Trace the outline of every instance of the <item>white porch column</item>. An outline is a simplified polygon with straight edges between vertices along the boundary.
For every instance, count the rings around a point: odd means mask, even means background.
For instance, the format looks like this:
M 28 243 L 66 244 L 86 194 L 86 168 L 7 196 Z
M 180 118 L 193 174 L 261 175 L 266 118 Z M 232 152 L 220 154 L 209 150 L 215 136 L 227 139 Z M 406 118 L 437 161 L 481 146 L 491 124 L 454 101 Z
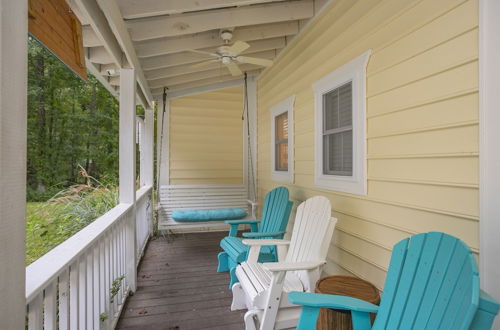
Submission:
M 135 204 L 135 187 L 136 165 L 136 143 L 135 139 L 136 123 L 135 108 L 136 104 L 135 100 L 136 88 L 135 69 L 121 69 L 120 74 L 120 103 L 119 126 L 119 195 L 120 203 Z M 131 221 L 128 221 L 126 229 L 126 241 L 127 271 L 126 278 L 132 292 L 136 291 L 136 244 L 137 246 L 136 237 L 135 210 L 132 210 Z
M 498 200 L 500 193 L 500 173 L 498 169 L 500 162 L 500 132 L 498 128 L 500 124 L 500 38 L 499 34 L 500 28 L 500 22 L 497 17 L 500 10 L 500 2 L 496 0 L 480 0 L 480 18 L 479 23 L 480 38 L 479 61 L 480 66 L 479 83 L 480 105 L 480 226 L 480 271 L 481 287 L 496 299 L 500 301 L 500 265 L 499 261 L 500 247 L 500 206 Z M 500 317 L 497 317 L 492 329 L 500 330 Z
M 136 145 L 139 149 L 139 177 L 140 181 L 139 183 L 139 187 L 143 187 L 145 184 L 144 178 L 145 176 L 144 170 L 145 171 L 144 161 L 145 161 L 144 155 L 145 143 L 144 139 L 145 135 L 145 121 L 137 115 L 136 120 L 136 127 L 138 131 L 136 131 L 137 140 Z
M 0 295 L 2 299 L 0 306 L 0 317 L 1 327 L 5 329 L 24 329 L 26 312 L 25 291 L 25 242 L 26 170 L 27 106 L 27 38 L 28 28 L 27 13 L 27 0 L 0 0 L 0 154 Z
M 143 174 L 144 180 L 144 185 L 153 186 L 154 160 L 154 110 L 148 107 L 145 111 L 145 120 L 143 142 L 143 150 L 140 151 L 144 153 L 143 161 L 145 162 L 141 165 L 141 170 L 143 166 L 144 168 Z

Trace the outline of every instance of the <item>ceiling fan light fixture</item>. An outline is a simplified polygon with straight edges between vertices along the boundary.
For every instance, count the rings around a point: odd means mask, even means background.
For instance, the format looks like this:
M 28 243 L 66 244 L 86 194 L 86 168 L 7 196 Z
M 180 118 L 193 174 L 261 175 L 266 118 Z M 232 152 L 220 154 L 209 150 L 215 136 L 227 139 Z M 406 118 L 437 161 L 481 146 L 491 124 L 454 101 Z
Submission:
M 222 56 L 222 63 L 226 65 L 230 64 L 232 62 L 230 57 L 228 56 Z
M 224 41 L 225 44 L 229 43 L 232 38 L 233 34 L 232 31 L 228 30 L 221 30 L 220 35 L 220 36 Z

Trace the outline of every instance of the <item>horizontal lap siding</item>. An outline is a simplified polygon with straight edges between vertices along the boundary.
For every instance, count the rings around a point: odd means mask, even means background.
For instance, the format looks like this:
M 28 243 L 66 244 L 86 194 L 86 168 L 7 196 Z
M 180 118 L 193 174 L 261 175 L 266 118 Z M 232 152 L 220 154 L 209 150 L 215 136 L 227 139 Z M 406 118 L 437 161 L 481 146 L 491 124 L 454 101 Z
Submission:
M 243 104 L 242 87 L 234 87 L 227 89 L 178 98 L 171 101 L 170 114 L 170 184 L 243 184 L 243 156 L 242 123 L 241 116 Z
M 339 223 L 328 256 L 327 273 L 342 269 L 369 280 L 382 289 L 393 245 L 403 238 L 416 233 L 434 230 L 446 232 L 461 238 L 477 253 L 479 245 L 478 202 L 478 1 L 434 0 L 370 0 L 362 1 L 340 0 L 330 6 L 318 21 L 300 37 L 258 81 L 258 184 L 260 197 L 280 183 L 271 180 L 269 108 L 292 94 L 296 95 L 294 112 L 295 162 L 295 182 L 289 186 L 292 200 L 301 201 L 315 195 L 326 195 L 330 200 Z M 367 50 L 372 49 L 367 71 L 367 140 L 368 196 L 358 196 L 319 189 L 314 186 L 314 96 L 311 86 L 315 81 Z

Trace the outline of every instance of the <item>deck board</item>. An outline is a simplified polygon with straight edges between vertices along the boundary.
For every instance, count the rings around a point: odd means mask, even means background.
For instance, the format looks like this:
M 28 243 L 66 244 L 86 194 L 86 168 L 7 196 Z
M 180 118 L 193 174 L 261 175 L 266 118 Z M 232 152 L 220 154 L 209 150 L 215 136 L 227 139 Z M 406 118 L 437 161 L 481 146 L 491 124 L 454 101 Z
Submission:
M 153 240 L 149 243 L 138 270 L 138 280 L 136 293 L 128 298 L 116 329 L 163 329 L 167 330 L 226 329 L 235 330 L 244 329 L 243 316 L 245 311 L 231 312 L 230 307 L 233 293 L 228 289 L 229 277 L 228 273 L 216 273 L 217 254 L 220 250 L 219 242 L 228 233 L 224 232 L 211 232 L 207 233 L 180 234 Z

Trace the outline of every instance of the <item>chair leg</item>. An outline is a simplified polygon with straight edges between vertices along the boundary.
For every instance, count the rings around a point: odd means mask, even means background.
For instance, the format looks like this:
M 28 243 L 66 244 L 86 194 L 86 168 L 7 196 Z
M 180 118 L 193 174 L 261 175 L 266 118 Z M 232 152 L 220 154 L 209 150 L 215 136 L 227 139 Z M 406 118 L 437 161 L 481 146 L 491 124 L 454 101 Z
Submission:
M 218 263 L 217 272 L 226 272 L 229 270 L 228 261 L 228 254 L 225 252 L 220 252 L 218 255 Z
M 231 306 L 231 311 L 247 309 L 245 295 L 245 293 L 240 283 L 238 283 L 240 282 L 236 283 L 232 286 L 232 290 L 233 298 Z
M 260 311 L 258 310 L 251 310 L 246 312 L 244 316 L 245 330 L 257 330 L 259 326 L 258 315 Z
M 230 280 L 229 289 L 231 289 L 235 283 L 238 283 L 239 281 L 236 275 L 236 267 L 231 267 L 229 271 L 230 275 Z

